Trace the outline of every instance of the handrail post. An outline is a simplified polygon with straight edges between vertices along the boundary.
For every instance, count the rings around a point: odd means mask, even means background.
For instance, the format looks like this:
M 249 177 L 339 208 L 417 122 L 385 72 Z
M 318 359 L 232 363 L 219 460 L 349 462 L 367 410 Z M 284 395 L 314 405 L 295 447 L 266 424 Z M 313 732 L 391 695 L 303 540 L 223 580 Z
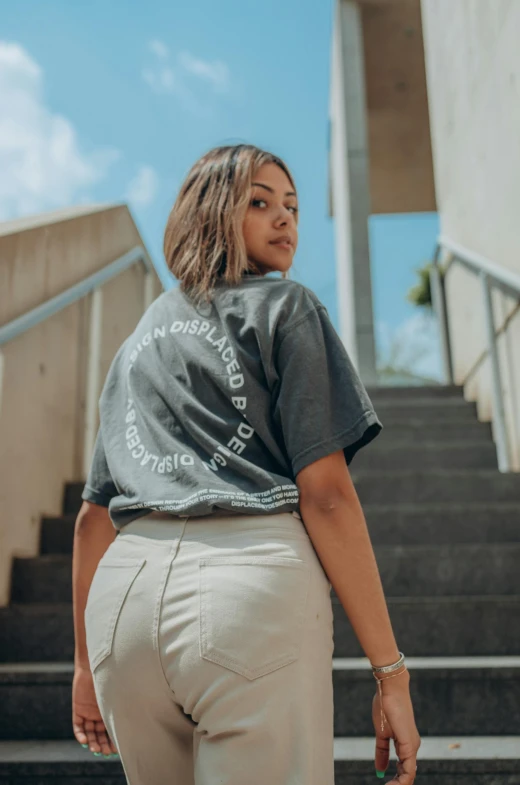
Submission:
M 84 477 L 87 477 L 90 466 L 95 439 L 97 431 L 99 394 L 100 390 L 102 329 L 102 316 L 103 296 L 101 286 L 92 291 L 90 309 L 88 354 L 87 365 L 85 412 L 84 431 L 83 460 L 83 469 Z
M 450 385 L 454 384 L 454 379 L 449 326 L 447 313 L 446 296 L 445 287 L 439 263 L 439 259 L 441 251 L 441 247 L 437 243 L 433 259 L 433 263 L 430 269 L 430 284 L 432 295 L 432 302 L 439 324 L 444 375 L 446 383 Z
M 151 271 L 145 268 L 144 281 L 144 311 L 146 311 L 153 301 L 154 288 L 154 282 Z
M 0 415 L 1 417 L 2 404 L 3 388 L 4 376 L 5 362 L 5 358 L 4 353 L 0 350 Z
M 493 310 L 492 295 L 489 276 L 484 272 L 480 272 L 482 287 L 488 342 L 490 365 L 492 378 L 493 414 L 494 431 L 498 463 L 498 467 L 501 472 L 507 472 L 511 470 L 505 412 L 502 390 L 500 367 L 497 344 Z

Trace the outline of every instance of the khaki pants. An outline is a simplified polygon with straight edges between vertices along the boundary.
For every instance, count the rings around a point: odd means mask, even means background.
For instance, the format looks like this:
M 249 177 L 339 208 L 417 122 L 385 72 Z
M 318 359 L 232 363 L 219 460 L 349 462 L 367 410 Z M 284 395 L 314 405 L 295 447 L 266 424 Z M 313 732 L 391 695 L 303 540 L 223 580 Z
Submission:
M 182 518 L 155 513 L 126 525 L 102 557 L 91 584 L 85 614 L 88 653 L 101 715 L 121 757 L 128 784 L 142 785 L 334 785 L 332 660 L 333 648 L 333 618 L 329 583 L 299 514 L 233 515 Z

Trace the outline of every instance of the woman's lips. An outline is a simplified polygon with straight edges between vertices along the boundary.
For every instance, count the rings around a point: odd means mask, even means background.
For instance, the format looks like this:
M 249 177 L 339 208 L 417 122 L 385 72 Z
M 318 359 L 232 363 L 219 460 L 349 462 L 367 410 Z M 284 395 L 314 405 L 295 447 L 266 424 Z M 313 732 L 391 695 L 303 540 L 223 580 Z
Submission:
M 291 250 L 293 246 L 291 245 L 293 244 L 283 241 L 279 241 L 277 242 L 272 242 L 271 244 L 286 250 Z

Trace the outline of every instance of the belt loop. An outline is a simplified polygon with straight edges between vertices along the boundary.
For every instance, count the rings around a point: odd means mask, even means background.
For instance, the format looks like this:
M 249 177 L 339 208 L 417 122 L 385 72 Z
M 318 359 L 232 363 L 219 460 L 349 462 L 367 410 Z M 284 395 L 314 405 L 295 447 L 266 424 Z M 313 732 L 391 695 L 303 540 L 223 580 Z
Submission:
M 186 516 L 184 522 L 182 531 L 177 543 L 175 553 L 173 557 L 172 561 L 176 558 L 179 548 L 185 532 L 186 526 L 188 521 L 191 516 Z

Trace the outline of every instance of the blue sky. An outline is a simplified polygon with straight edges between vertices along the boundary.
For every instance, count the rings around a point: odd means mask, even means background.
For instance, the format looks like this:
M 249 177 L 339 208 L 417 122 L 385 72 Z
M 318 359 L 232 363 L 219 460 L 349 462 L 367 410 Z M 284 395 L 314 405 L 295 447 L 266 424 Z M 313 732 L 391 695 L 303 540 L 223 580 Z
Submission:
M 276 152 L 286 161 L 295 176 L 300 202 L 300 240 L 291 276 L 316 291 L 337 326 L 333 224 L 327 213 L 327 150 L 332 0 L 269 0 L 256 4 L 228 0 L 181 3 L 91 0 L 87 3 L 72 3 L 65 0 L 22 0 L 3 6 L 0 49 L 0 166 L 6 175 L 0 189 L 0 220 L 82 202 L 128 202 L 164 283 L 172 285 L 162 258 L 162 237 L 167 216 L 183 178 L 196 159 L 212 146 L 246 141 Z M 378 333 L 398 330 L 418 315 L 405 301 L 406 290 L 414 283 L 414 269 L 431 254 L 437 226 L 435 214 L 422 216 L 375 217 L 370 221 L 375 307 Z

